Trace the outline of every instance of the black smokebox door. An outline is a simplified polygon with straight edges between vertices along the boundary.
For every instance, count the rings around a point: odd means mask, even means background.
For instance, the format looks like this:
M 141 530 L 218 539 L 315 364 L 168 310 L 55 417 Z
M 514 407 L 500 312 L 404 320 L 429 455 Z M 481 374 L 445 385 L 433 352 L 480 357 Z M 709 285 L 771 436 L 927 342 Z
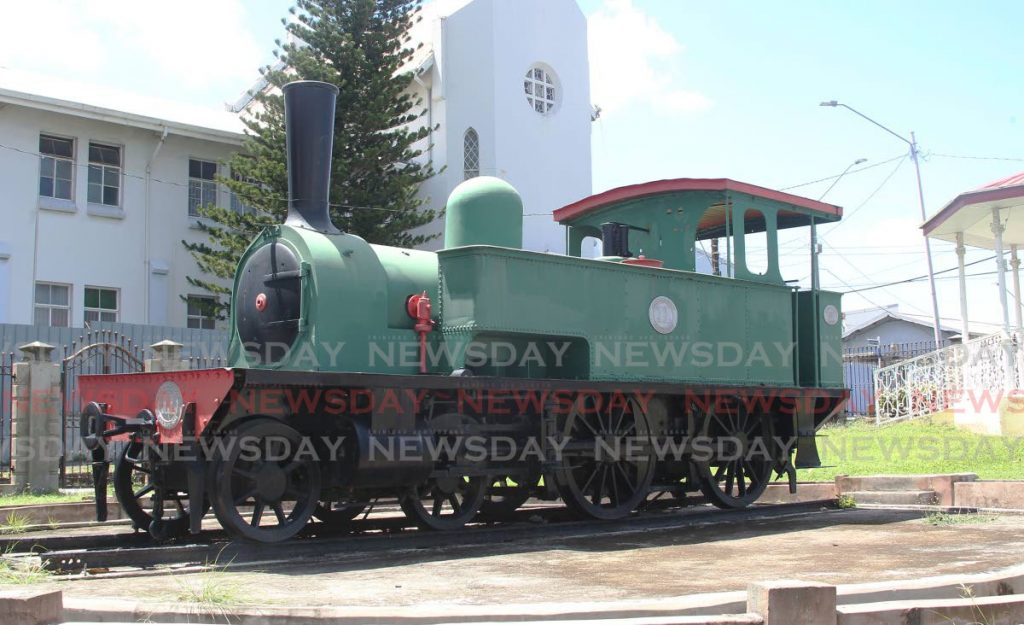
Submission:
M 265 245 L 252 254 L 241 273 L 236 301 L 238 308 L 236 316 L 239 338 L 250 358 L 258 358 L 258 364 L 272 364 L 284 360 L 298 335 L 301 312 L 301 283 L 300 264 L 291 250 L 283 244 L 278 242 Z

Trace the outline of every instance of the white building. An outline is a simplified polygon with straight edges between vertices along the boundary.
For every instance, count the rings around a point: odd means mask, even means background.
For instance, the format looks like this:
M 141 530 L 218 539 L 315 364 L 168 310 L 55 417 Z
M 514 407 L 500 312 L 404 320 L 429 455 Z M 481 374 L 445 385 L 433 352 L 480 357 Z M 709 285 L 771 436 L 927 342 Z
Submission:
M 127 323 L 211 328 L 214 321 L 203 317 L 199 306 L 188 306 L 182 297 L 202 292 L 188 285 L 186 278 L 200 273 L 181 240 L 200 241 L 204 235 L 196 228 L 195 205 L 213 200 L 226 207 L 232 202 L 226 189 L 211 180 L 218 165 L 241 145 L 241 122 L 229 112 L 198 110 L 46 80 L 0 69 L 0 273 L 0 322 L 80 327 L 87 321 L 118 321 Z
M 186 279 L 201 274 L 181 242 L 203 240 L 193 211 L 198 202 L 231 206 L 234 198 L 211 178 L 242 142 L 242 125 L 235 112 L 198 109 L 45 80 L 0 69 L 0 304 L 0 323 L 41 324 L 79 327 L 91 320 L 208 328 L 215 323 L 181 298 L 203 296 Z M 591 194 L 591 115 L 586 20 L 574 0 L 437 0 L 427 6 L 413 33 L 413 43 L 424 42 L 414 61 L 416 80 L 412 86 L 429 110 L 422 123 L 439 126 L 423 156 L 440 172 L 420 189 L 430 208 L 441 209 L 452 189 L 468 177 L 485 174 L 504 178 L 519 190 L 524 199 L 524 249 L 564 253 L 565 231 L 552 220 L 551 211 Z M 425 228 L 433 234 L 444 231 L 441 220 Z M 436 250 L 444 245 L 440 237 L 424 247 Z M 250 102 L 245 98 L 234 106 L 239 111 Z
M 423 186 L 421 193 L 432 208 L 442 208 L 451 189 L 470 176 L 489 175 L 508 180 L 524 199 L 524 249 L 565 253 L 565 231 L 551 219 L 552 211 L 591 194 L 591 129 L 593 109 L 590 94 L 586 19 L 574 0 L 439 0 L 425 7 L 423 18 L 412 33 L 414 42 L 425 43 L 416 58 L 416 89 L 428 107 L 426 123 L 440 125 L 428 155 L 437 171 L 444 170 Z M 432 234 L 443 231 L 442 221 L 427 228 Z M 444 246 L 438 238 L 426 247 L 433 250 Z

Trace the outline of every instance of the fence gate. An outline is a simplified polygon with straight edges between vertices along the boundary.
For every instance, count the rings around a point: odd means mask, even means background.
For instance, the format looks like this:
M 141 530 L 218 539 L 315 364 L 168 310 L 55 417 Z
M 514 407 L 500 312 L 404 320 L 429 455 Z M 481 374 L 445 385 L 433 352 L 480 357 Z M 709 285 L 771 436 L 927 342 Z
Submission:
M 12 481 L 11 463 L 12 449 L 13 386 L 13 375 L 14 353 L 0 353 L 0 483 L 8 483 Z
M 91 454 L 85 447 L 79 432 L 80 399 L 78 389 L 78 376 L 84 374 L 105 374 L 134 373 L 143 371 L 144 349 L 123 335 L 109 330 L 89 331 L 64 348 L 61 371 L 62 414 L 63 430 L 62 452 L 60 462 L 60 482 L 62 487 L 87 486 L 91 484 Z

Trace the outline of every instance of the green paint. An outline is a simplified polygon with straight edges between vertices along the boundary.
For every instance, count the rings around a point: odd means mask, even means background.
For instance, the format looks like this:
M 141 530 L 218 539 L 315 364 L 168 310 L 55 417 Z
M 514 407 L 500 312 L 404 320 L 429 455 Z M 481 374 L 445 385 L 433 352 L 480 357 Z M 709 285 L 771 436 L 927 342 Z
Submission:
M 446 249 L 472 245 L 490 245 L 517 249 L 522 247 L 523 204 L 518 192 L 509 184 L 501 179 L 490 177 L 476 177 L 462 183 L 451 193 L 446 206 L 445 241 Z

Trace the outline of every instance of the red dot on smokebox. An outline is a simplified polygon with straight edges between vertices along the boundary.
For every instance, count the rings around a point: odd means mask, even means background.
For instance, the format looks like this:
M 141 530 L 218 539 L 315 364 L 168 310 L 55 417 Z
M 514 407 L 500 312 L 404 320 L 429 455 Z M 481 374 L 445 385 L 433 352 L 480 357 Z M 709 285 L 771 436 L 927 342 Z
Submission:
M 261 312 L 265 310 L 267 305 L 267 297 L 264 293 L 260 293 L 256 298 L 255 304 L 257 311 Z

